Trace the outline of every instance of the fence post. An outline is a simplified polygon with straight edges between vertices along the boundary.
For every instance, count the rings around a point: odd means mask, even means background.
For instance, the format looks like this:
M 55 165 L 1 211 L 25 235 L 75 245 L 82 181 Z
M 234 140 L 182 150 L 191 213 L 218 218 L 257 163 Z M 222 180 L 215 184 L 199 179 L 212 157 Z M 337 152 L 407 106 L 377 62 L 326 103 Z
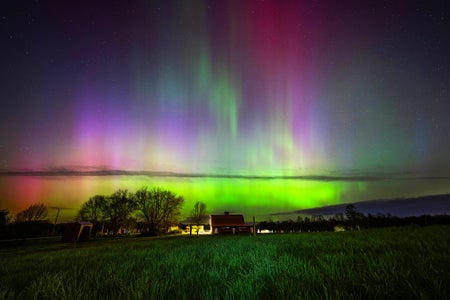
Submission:
M 255 218 L 253 215 L 253 235 L 256 236 L 256 227 Z

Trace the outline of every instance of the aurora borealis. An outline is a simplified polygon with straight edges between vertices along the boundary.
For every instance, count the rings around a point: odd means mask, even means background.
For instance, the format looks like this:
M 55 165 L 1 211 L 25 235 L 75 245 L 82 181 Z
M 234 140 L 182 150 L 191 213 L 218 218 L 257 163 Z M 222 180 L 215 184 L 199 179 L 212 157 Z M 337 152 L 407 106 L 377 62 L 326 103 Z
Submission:
M 260 214 L 383 197 L 450 193 L 450 43 L 447 30 L 450 26 L 448 5 L 445 1 L 374 3 L 352 3 L 344 1 L 196 1 L 91 1 L 85 4 L 81 1 L 6 1 L 1 8 L 1 62 L 2 96 L 0 116 L 0 169 L 5 174 L 13 171 L 24 172 L 26 176 L 0 176 L 0 209 L 4 204 L 13 210 L 22 209 L 25 203 L 42 202 L 73 207 L 96 193 L 112 193 L 115 188 L 137 189 L 143 185 L 163 184 L 186 196 L 186 213 L 198 197 L 214 209 L 231 208 L 251 213 L 253 207 Z M 99 178 L 78 173 L 98 170 L 173 172 L 175 176 L 106 176 Z M 44 171 L 46 176 L 33 179 L 29 172 Z M 303 176 L 322 176 L 315 180 L 304 180 Z M 404 179 L 399 189 L 393 182 Z

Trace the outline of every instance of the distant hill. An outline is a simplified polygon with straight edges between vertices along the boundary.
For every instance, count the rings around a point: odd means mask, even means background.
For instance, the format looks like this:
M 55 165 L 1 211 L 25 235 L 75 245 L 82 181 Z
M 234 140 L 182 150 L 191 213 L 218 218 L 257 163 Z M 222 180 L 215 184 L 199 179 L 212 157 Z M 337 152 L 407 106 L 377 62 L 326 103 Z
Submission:
M 443 195 L 434 195 L 411 198 L 405 198 L 383 199 L 371 200 L 352 203 L 347 203 L 317 208 L 299 210 L 288 212 L 283 212 L 271 214 L 280 216 L 283 215 L 301 214 L 316 215 L 330 215 L 341 214 L 345 212 L 345 207 L 349 204 L 353 204 L 357 210 L 365 214 L 375 214 L 379 213 L 402 217 L 425 215 L 450 214 L 450 194 L 445 194 Z

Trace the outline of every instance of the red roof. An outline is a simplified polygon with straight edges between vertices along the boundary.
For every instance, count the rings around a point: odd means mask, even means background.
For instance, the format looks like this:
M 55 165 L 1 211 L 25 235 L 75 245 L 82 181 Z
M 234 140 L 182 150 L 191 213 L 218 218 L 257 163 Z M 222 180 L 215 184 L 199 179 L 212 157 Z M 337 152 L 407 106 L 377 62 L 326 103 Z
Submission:
M 237 226 L 246 225 L 244 221 L 244 219 L 243 215 L 232 215 L 226 214 L 228 215 L 211 215 L 211 225 L 214 227 Z

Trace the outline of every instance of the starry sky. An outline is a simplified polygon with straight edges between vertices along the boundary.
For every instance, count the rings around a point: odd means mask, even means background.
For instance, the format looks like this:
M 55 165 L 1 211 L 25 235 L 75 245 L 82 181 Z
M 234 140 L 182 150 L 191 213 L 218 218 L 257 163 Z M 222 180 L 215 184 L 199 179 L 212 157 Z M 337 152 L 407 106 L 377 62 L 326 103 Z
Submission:
M 450 9 L 447 1 L 206 1 L 170 1 L 2 1 L 0 13 L 0 74 L 2 85 L 0 119 L 0 172 L 43 172 L 47 175 L 55 174 L 114 170 L 156 172 L 211 177 L 218 182 L 239 176 L 246 178 L 289 178 L 326 179 L 337 177 L 346 183 L 380 177 L 450 179 Z M 3 198 L 14 193 L 4 178 L 0 185 L 4 191 Z M 331 203 L 342 201 L 337 195 Z M 31 202 L 42 199 L 31 196 Z

